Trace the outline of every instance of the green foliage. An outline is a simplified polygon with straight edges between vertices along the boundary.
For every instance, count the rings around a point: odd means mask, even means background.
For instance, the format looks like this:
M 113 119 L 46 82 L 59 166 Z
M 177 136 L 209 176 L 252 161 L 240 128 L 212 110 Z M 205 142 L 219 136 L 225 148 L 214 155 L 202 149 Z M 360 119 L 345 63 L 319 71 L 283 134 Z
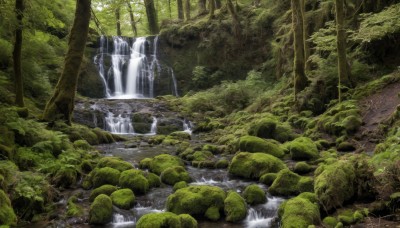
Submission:
M 313 190 L 313 179 L 309 177 L 303 177 L 295 173 L 294 173 L 287 169 L 283 169 L 277 174 L 277 178 L 274 180 L 272 184 L 268 190 L 272 195 L 276 195 L 287 196 L 296 195 L 303 192 L 312 192 Z
M 132 190 L 130 189 L 121 189 L 112 193 L 111 196 L 110 196 L 114 205 L 122 209 L 128 210 L 133 207 L 135 199 L 135 196 Z
M 73 196 L 69 198 L 67 204 L 68 209 L 67 210 L 67 216 L 70 217 L 76 217 L 83 216 L 84 212 L 84 210 L 81 206 L 77 204 L 78 200 L 79 199 L 75 196 Z
M 266 203 L 266 194 L 263 189 L 261 189 L 258 185 L 254 184 L 253 184 L 246 187 L 243 193 L 243 196 L 247 203 L 251 205 Z
M 113 210 L 112 205 L 112 201 L 110 197 L 106 195 L 102 194 L 98 196 L 97 196 L 92 204 L 91 203 L 89 214 L 89 223 L 92 224 L 97 224 L 99 225 L 106 224 L 112 220 L 112 214 Z
M 17 224 L 17 217 L 15 214 L 12 206 L 10 200 L 6 194 L 3 190 L 0 190 L 0 224 L 5 225 L 12 226 L 16 226 Z

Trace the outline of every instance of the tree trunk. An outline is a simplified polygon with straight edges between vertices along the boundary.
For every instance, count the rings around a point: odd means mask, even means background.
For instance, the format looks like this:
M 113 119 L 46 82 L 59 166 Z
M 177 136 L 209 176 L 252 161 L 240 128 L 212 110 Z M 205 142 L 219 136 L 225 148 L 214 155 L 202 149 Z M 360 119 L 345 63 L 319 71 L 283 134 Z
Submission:
M 209 19 L 213 19 L 214 18 L 215 6 L 214 0 L 208 0 L 209 4 Z
M 122 35 L 121 30 L 120 15 L 120 7 L 117 7 L 115 11 L 116 20 L 116 24 L 117 36 L 121 36 Z
M 215 7 L 216 9 L 220 9 L 222 6 L 221 0 L 216 0 L 214 1 L 215 3 Z
M 43 119 L 47 121 L 62 120 L 66 121 L 67 124 L 71 124 L 71 119 L 74 106 L 74 100 L 76 92 L 79 73 L 80 68 L 83 57 L 87 39 L 91 14 L 91 0 L 77 0 L 74 22 L 70 33 L 68 50 L 65 58 L 63 71 L 54 91 L 54 94 L 48 102 L 44 111 Z
M 237 14 L 234 6 L 231 0 L 227 0 L 227 6 L 228 10 L 232 17 L 233 31 L 235 36 L 239 41 L 240 43 L 241 39 L 241 27 L 239 18 Z
M 198 0 L 198 15 L 202 15 L 206 13 L 206 0 Z
M 185 15 L 186 21 L 189 21 L 191 19 L 190 12 L 190 0 L 184 0 L 185 6 L 184 4 Z
M 158 25 L 157 14 L 155 9 L 154 2 L 153 0 L 144 0 L 148 22 L 149 30 L 152 35 L 157 34 L 159 33 L 159 29 Z
M 172 13 L 171 4 L 171 0 L 168 0 L 168 8 L 169 18 L 172 19 Z
M 304 20 L 303 18 L 302 1 L 296 0 L 291 0 L 292 10 L 292 21 L 294 40 L 294 86 L 295 100 L 297 100 L 297 96 L 299 92 L 300 92 L 307 86 L 308 82 L 307 78 L 305 74 L 305 62 L 304 57 L 305 59 L 304 48 L 304 28 L 303 24 Z
M 184 20 L 183 4 L 182 0 L 177 0 L 178 16 L 179 19 Z
M 344 24 L 344 16 L 345 18 L 344 11 L 344 0 L 335 0 L 336 10 L 336 20 L 337 38 L 337 42 L 338 64 L 338 74 L 339 72 L 338 78 L 339 82 L 338 85 L 339 101 L 340 103 L 342 99 L 342 95 L 343 87 L 346 86 L 348 87 L 351 86 L 351 82 L 349 74 L 349 67 L 347 63 L 346 48 L 346 32 Z
M 128 9 L 130 18 L 130 22 L 132 29 L 133 32 L 135 37 L 137 37 L 137 30 L 136 23 L 134 17 L 133 11 L 131 5 L 129 1 L 126 1 L 126 2 Z
M 23 31 L 22 30 L 23 24 L 22 24 L 24 8 L 24 1 L 22 0 L 16 0 L 15 9 L 16 16 L 17 20 L 17 26 L 15 30 L 15 41 L 13 53 L 13 65 L 15 81 L 15 89 L 16 97 L 15 104 L 21 107 L 24 107 L 24 100 L 23 81 L 21 67 L 21 61 L 22 39 L 22 35 Z
M 308 29 L 309 25 L 307 15 L 306 17 L 305 4 L 306 0 L 300 0 L 302 1 L 302 5 L 303 23 L 303 33 L 304 39 L 303 37 L 304 43 L 304 54 L 305 66 L 305 70 L 306 72 L 310 70 L 310 65 L 308 59 L 310 55 L 310 45 L 308 39 Z

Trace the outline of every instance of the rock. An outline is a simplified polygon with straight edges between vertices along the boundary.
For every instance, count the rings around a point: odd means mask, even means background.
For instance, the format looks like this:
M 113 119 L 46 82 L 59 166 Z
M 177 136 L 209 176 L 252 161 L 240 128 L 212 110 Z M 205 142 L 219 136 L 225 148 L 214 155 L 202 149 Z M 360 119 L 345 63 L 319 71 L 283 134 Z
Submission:
M 247 203 L 252 205 L 261 204 L 266 202 L 266 195 L 263 189 L 261 189 L 258 185 L 254 184 L 253 184 L 246 187 L 243 193 L 243 196 Z
M 293 160 L 310 160 L 318 158 L 318 150 L 316 145 L 310 138 L 304 137 L 300 137 L 292 141 L 287 144 L 287 148 L 289 149 L 291 156 Z
M 342 142 L 338 145 L 337 150 L 343 152 L 348 152 L 355 151 L 356 149 L 356 147 L 352 144 L 349 142 L 345 142 L 347 141 L 343 142 Z
M 104 185 L 102 186 L 97 188 L 91 191 L 89 199 L 90 202 L 94 201 L 94 200 L 98 195 L 103 194 L 107 195 L 108 196 L 112 194 L 113 192 L 117 191 L 117 187 L 116 187 L 112 185 Z
M 169 185 L 173 185 L 178 182 L 182 181 L 189 182 L 191 181 L 191 179 L 188 172 L 186 171 L 184 167 L 180 166 L 175 166 L 166 169 L 161 173 L 160 177 L 162 182 Z
M 245 200 L 237 193 L 232 191 L 230 191 L 227 196 L 224 202 L 224 209 L 226 217 L 225 220 L 229 222 L 238 222 L 246 218 L 247 212 L 247 208 Z
M 272 184 L 277 177 L 277 173 L 268 173 L 263 175 L 262 175 L 259 180 L 259 182 L 269 186 L 272 185 Z
M 89 214 L 89 223 L 92 224 L 103 225 L 108 223 L 112 221 L 112 212 L 113 214 L 112 202 L 111 198 L 106 195 L 102 194 L 98 196 L 97 196 L 92 204 L 91 203 Z
M 169 134 L 169 137 L 172 137 L 174 139 L 181 140 L 181 141 L 185 140 L 189 140 L 191 139 L 191 135 L 189 133 L 182 131 L 177 131 L 175 132 L 171 132 L 173 133 Z
M 122 159 L 114 157 L 105 157 L 101 158 L 97 166 L 98 168 L 108 167 L 119 170 L 121 172 L 125 171 L 126 170 L 132 169 L 134 168 L 132 164 L 128 162 L 122 160 Z
M 121 189 L 112 193 L 110 197 L 111 197 L 112 203 L 116 206 L 122 209 L 128 210 L 133 207 L 135 199 L 135 196 L 132 190 L 130 189 Z
M 123 188 L 128 188 L 132 190 L 135 194 L 145 194 L 150 189 L 148 180 L 144 177 L 143 172 L 144 171 L 139 170 L 135 170 L 131 169 L 133 170 L 127 170 L 121 173 L 121 175 L 119 179 L 119 185 Z
M 297 174 L 292 172 L 288 169 L 285 169 L 280 171 L 277 175 L 277 177 L 272 184 L 268 190 L 273 195 L 287 196 L 296 195 L 302 192 L 312 192 L 313 190 L 313 179 L 309 177 L 303 177 Z
M 153 173 L 147 172 L 145 173 L 144 174 L 144 175 L 148 181 L 149 183 L 149 187 L 151 188 L 155 187 L 159 187 L 161 185 L 161 181 L 160 177 Z
M 158 175 L 159 175 L 166 169 L 175 166 L 182 166 L 184 165 L 183 161 L 179 158 L 168 154 L 163 154 L 156 156 L 153 158 L 147 158 L 143 159 L 140 163 L 140 168 L 147 168 L 152 172 Z
M 136 225 L 137 228 L 160 228 L 165 227 L 186 228 L 197 228 L 197 222 L 194 218 L 187 214 L 176 215 L 176 214 L 169 212 L 164 212 L 162 213 L 153 213 L 147 214 L 141 217 L 138 221 Z
M 215 164 L 215 168 L 220 169 L 225 169 L 229 167 L 229 161 L 227 159 L 223 158 L 221 159 L 216 163 Z
M 328 216 L 324 218 L 322 222 L 325 227 L 330 228 L 335 228 L 338 222 L 336 218 L 331 216 Z
M 205 216 L 206 212 L 210 207 L 214 207 L 218 208 L 218 211 L 222 211 L 224 205 L 224 201 L 226 197 L 225 192 L 221 188 L 212 186 L 190 186 L 178 190 L 174 193 L 169 196 L 167 200 L 167 210 L 177 214 L 182 214 L 186 213 L 196 217 L 200 217 Z
M 274 139 L 278 141 L 283 143 L 284 142 L 290 140 L 294 138 L 294 134 L 293 131 L 289 125 L 281 124 L 271 118 L 266 117 L 260 120 L 259 120 L 251 125 L 249 131 L 248 130 L 249 135 L 257 136 L 257 137 L 269 139 Z
M 274 173 L 278 172 L 287 166 L 279 159 L 271 155 L 262 153 L 249 153 L 241 152 L 234 157 L 229 167 L 229 173 L 238 176 L 242 177 L 247 178 L 259 179 L 261 175 L 268 173 Z
M 176 191 L 182 188 L 184 188 L 188 186 L 188 185 L 185 181 L 182 181 L 175 183 L 173 187 L 173 190 Z
M 117 185 L 121 173 L 117 170 L 109 167 L 103 167 L 105 168 L 96 169 L 91 172 L 93 176 L 92 177 L 92 181 L 93 187 L 98 187 L 107 184 L 113 185 Z
M 16 214 L 15 214 L 9 198 L 3 190 L 0 190 L 0 223 L 1 225 L 12 226 L 16 226 L 17 224 L 17 218 Z
M 280 148 L 279 143 L 275 142 L 272 140 L 266 140 L 253 136 L 244 136 L 240 138 L 239 145 L 241 151 L 248 152 L 261 152 L 273 155 L 274 156 L 280 158 L 284 156 L 284 152 L 282 148 Z
M 213 221 L 217 221 L 219 220 L 221 215 L 220 216 L 219 208 L 215 206 L 212 206 L 208 208 L 205 213 L 205 217 L 210 220 Z
M 313 168 L 305 162 L 297 162 L 294 167 L 294 172 L 300 174 L 305 174 L 311 172 Z
M 312 197 L 305 197 L 304 193 L 298 196 L 287 201 L 282 204 L 281 205 L 278 212 L 279 216 L 281 219 L 281 228 L 306 228 L 310 225 L 317 224 L 320 222 L 320 215 L 318 205 L 316 200 L 312 200 Z M 314 193 L 306 193 L 309 195 Z

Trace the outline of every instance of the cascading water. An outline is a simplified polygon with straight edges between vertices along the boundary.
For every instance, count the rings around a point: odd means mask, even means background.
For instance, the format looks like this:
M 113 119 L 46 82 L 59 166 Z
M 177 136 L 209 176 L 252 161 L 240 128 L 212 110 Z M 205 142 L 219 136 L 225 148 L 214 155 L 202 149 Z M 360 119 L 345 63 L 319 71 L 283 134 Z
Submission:
M 116 36 L 112 37 L 113 41 L 112 53 L 109 53 L 108 40 L 103 35 L 100 39 L 100 45 L 99 52 L 93 60 L 98 67 L 99 74 L 102 79 L 105 86 L 105 93 L 107 98 L 114 99 L 154 98 L 155 94 L 155 80 L 169 80 L 167 84 L 171 86 L 171 93 L 178 97 L 177 81 L 172 68 L 161 64 L 158 58 L 158 35 L 153 41 L 145 37 L 138 37 L 129 45 L 130 41 L 129 39 Z M 149 54 L 147 46 L 153 46 Z M 107 62 L 107 58 L 111 58 L 111 64 Z
M 156 117 L 153 117 L 153 122 L 152 122 L 150 134 L 153 135 L 155 135 L 157 131 L 157 125 L 158 121 Z
M 106 130 L 116 134 L 135 134 L 134 130 L 130 116 L 124 116 L 120 114 L 121 115 L 116 116 L 111 112 L 109 112 L 107 116 L 105 118 L 106 126 Z
M 192 134 L 193 124 L 191 121 L 185 120 L 183 122 L 183 131 L 187 133 Z

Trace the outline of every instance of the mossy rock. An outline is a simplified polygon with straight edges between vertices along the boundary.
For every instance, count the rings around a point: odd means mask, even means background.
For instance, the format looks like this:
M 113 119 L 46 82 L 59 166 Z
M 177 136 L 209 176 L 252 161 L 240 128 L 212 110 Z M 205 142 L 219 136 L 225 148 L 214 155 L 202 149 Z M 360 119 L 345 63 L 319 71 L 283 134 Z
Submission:
M 140 163 L 140 168 L 145 167 L 149 169 L 152 172 L 158 175 L 159 175 L 165 170 L 168 168 L 175 166 L 182 166 L 184 165 L 183 161 L 179 158 L 168 154 L 163 154 L 156 156 L 150 160 L 149 158 L 143 159 Z
M 237 193 L 233 191 L 229 191 L 227 196 L 224 202 L 224 209 L 226 217 L 225 220 L 229 222 L 238 222 L 246 218 L 247 212 L 247 206 L 245 200 Z
M 223 152 L 223 148 L 219 146 L 216 145 L 207 144 L 203 145 L 202 150 L 203 151 L 209 151 L 213 154 L 221 154 Z
M 77 204 L 78 200 L 79 199 L 75 196 L 72 196 L 68 199 L 67 204 L 67 214 L 66 212 L 67 217 L 83 217 L 84 215 L 84 211 L 83 207 Z
M 335 217 L 329 216 L 328 216 L 324 218 L 322 222 L 323 225 L 328 228 L 335 228 L 338 222 L 338 221 Z
M 285 164 L 279 159 L 271 155 L 262 153 L 251 153 L 241 152 L 234 157 L 229 167 L 229 173 L 237 176 L 246 178 L 259 179 L 261 175 L 268 173 L 276 173 L 283 169 L 287 168 Z
M 182 181 L 175 183 L 173 187 L 173 190 L 176 191 L 183 188 L 188 187 L 188 186 L 187 182 L 183 181 Z
M 341 210 L 340 212 L 339 210 L 338 221 L 341 222 L 343 225 L 348 226 L 349 226 L 356 223 L 356 221 L 353 216 L 353 211 L 351 210 Z
M 91 191 L 89 199 L 90 202 L 94 201 L 94 200 L 98 195 L 103 194 L 110 196 L 113 192 L 117 191 L 117 187 L 116 187 L 112 185 L 108 185 L 108 184 L 99 187 Z
M 305 162 L 297 162 L 294 167 L 294 172 L 298 174 L 306 174 L 312 171 L 313 169 L 310 165 Z
M 152 136 L 148 139 L 148 143 L 153 145 L 157 145 L 161 144 L 166 137 L 165 135 L 154 135 L 156 136 Z
M 162 213 L 153 213 L 147 214 L 141 217 L 138 221 L 136 225 L 137 228 L 161 228 L 165 227 L 184 228 L 197 228 L 197 222 L 194 218 L 187 214 L 176 215 L 176 214 L 169 212 L 164 212 Z
M 61 166 L 56 172 L 53 178 L 52 177 L 52 182 L 55 186 L 60 187 L 65 187 L 63 188 L 69 187 L 73 185 L 77 182 L 78 172 L 76 168 L 75 167 L 67 166 Z
M 217 221 L 219 220 L 221 216 L 219 210 L 219 208 L 215 206 L 210 206 L 212 207 L 209 207 L 205 213 L 205 217 L 210 220 L 213 221 Z
M 310 160 L 318 158 L 319 154 L 318 153 L 318 149 L 316 145 L 310 138 L 304 137 L 300 137 L 292 141 L 287 144 L 287 148 L 289 149 L 291 156 L 293 160 Z
M 269 154 L 274 156 L 280 158 L 284 156 L 284 152 L 282 148 L 280 147 L 279 143 L 275 142 L 272 140 L 264 140 L 264 139 L 253 136 L 244 136 L 240 138 L 239 145 L 240 150 L 246 152 L 261 152 Z
M 166 169 L 161 173 L 160 177 L 162 182 L 169 185 L 173 185 L 178 182 L 182 181 L 189 182 L 191 181 L 191 179 L 188 172 L 181 166 L 175 166 Z
M 10 186 L 17 180 L 15 174 L 20 171 L 19 170 L 17 166 L 13 162 L 6 160 L 0 160 L 0 174 L 3 178 L 3 180 L 0 187 L 4 190 L 6 190 L 7 191 Z
M 207 151 L 197 151 L 193 153 L 193 157 L 192 161 L 206 161 L 210 160 L 214 158 L 214 156 L 211 152 Z
M 119 179 L 119 185 L 124 188 L 128 188 L 132 190 L 135 194 L 145 194 L 149 189 L 149 184 L 148 180 L 144 177 L 143 173 L 144 172 L 140 170 L 136 170 L 130 169 L 132 170 L 127 170 L 121 173 L 121 175 Z
M 175 131 L 177 132 L 173 132 L 170 134 L 169 135 L 171 138 L 182 141 L 186 140 L 190 140 L 191 139 L 191 135 L 189 133 L 182 131 Z
M 329 211 L 332 209 L 342 206 L 344 202 L 351 199 L 354 195 L 355 191 L 354 186 L 355 176 L 355 172 L 354 168 L 350 162 L 345 160 L 340 160 L 332 164 L 319 166 L 315 172 L 315 179 L 314 190 L 322 207 L 325 211 Z
M 97 196 L 92 204 L 91 203 L 89 214 L 89 222 L 90 224 L 103 225 L 108 223 L 112 221 L 113 210 L 112 201 L 110 197 L 104 194 L 100 194 L 102 195 Z
M 167 200 L 167 210 L 177 214 L 182 214 L 187 213 L 193 216 L 198 217 L 203 217 L 207 211 L 210 207 L 216 207 L 220 212 L 223 209 L 226 196 L 225 192 L 221 188 L 212 186 L 191 186 L 177 190 L 175 193 L 174 193 L 169 196 Z
M 85 140 L 78 140 L 73 143 L 73 144 L 76 149 L 91 150 L 92 148 L 92 146 Z
M 288 169 L 285 169 L 280 171 L 277 175 L 277 177 L 272 184 L 268 190 L 273 195 L 287 196 L 296 195 L 302 192 L 312 192 L 313 190 L 313 182 L 312 178 L 308 177 L 303 177 L 297 174 L 292 172 Z
M 215 162 L 215 168 L 220 169 L 225 169 L 229 167 L 229 161 L 227 159 L 223 158 L 219 160 L 218 160 L 216 164 Z
M 337 150 L 343 152 L 348 152 L 355 151 L 356 149 L 356 148 L 352 143 L 348 142 L 344 141 L 346 142 L 342 142 L 337 146 Z
M 251 205 L 262 204 L 266 202 L 266 194 L 263 189 L 261 189 L 258 185 L 254 184 L 253 184 L 246 187 L 243 193 L 243 196 L 247 203 Z
M 149 187 L 151 188 L 155 187 L 159 187 L 161 185 L 161 181 L 160 177 L 155 174 L 150 172 L 146 172 L 145 174 L 144 172 L 144 176 L 145 176 L 149 183 Z
M 84 173 L 88 173 L 92 171 L 93 169 L 93 165 L 91 161 L 89 160 L 83 160 L 80 165 L 81 172 L 82 170 Z
M 263 175 L 262 175 L 259 180 L 259 182 L 269 186 L 272 185 L 272 184 L 277 177 L 277 173 L 267 173 Z
M 104 157 L 99 160 L 97 167 L 101 168 L 106 167 L 108 167 L 119 170 L 121 172 L 125 171 L 126 170 L 133 169 L 133 165 L 131 163 L 121 160 L 123 159 L 112 157 Z
M 6 193 L 2 190 L 0 190 L 0 224 L 3 225 L 12 226 L 16 226 L 17 224 L 17 218 L 16 213 L 15 215 L 12 205 L 11 207 L 11 202 L 9 198 Z
M 128 210 L 133 207 L 135 200 L 135 196 L 132 190 L 127 188 L 125 189 L 121 189 L 114 192 L 110 196 L 113 203 L 113 204 L 119 208 L 123 209 Z
M 141 160 L 139 164 L 139 168 L 144 169 L 149 169 L 151 164 L 153 160 L 152 158 L 145 158 Z
M 282 204 L 281 205 L 278 212 L 279 216 L 281 219 L 281 227 L 286 228 L 307 228 L 311 225 L 320 223 L 320 214 L 318 204 L 309 200 L 310 197 L 304 197 L 301 195 L 297 196 L 297 197 L 290 199 Z
M 96 128 L 92 129 L 92 131 L 97 137 L 100 144 L 104 143 L 105 144 L 114 143 L 116 141 L 120 141 L 122 140 L 119 136 L 113 135 L 109 132 L 103 130 L 99 128 Z
M 105 168 L 96 169 L 91 172 L 95 172 L 94 173 L 92 177 L 92 181 L 93 187 L 98 187 L 107 184 L 113 185 L 117 185 L 120 177 L 121 172 L 117 170 L 109 167 L 103 167 Z
M 293 131 L 289 125 L 279 123 L 273 119 L 268 117 L 260 120 L 256 122 L 251 125 L 248 132 L 250 136 L 251 135 L 256 136 L 262 138 L 270 139 L 274 139 L 282 143 L 291 140 L 296 136 L 293 132 Z

